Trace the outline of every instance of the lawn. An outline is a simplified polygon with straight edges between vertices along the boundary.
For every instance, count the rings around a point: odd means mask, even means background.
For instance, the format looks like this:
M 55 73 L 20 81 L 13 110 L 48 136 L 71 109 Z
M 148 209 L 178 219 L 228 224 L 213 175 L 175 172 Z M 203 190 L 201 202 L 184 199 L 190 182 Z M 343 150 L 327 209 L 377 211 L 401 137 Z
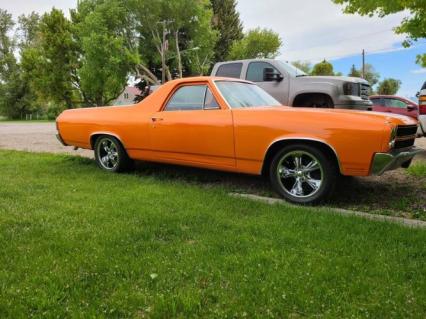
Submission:
M 390 224 L 330 214 L 323 209 L 315 211 L 301 207 L 273 206 L 228 196 L 228 189 L 220 184 L 202 184 L 168 176 L 136 174 L 113 175 L 97 169 L 93 161 L 77 157 L 6 151 L 0 151 L 0 318 L 55 317 L 176 318 L 287 318 L 317 317 L 336 318 L 426 318 L 426 231 Z
M 426 161 L 423 161 L 415 163 L 414 164 L 410 166 L 408 170 L 409 174 L 413 175 L 413 176 L 421 178 L 425 178 L 426 176 Z

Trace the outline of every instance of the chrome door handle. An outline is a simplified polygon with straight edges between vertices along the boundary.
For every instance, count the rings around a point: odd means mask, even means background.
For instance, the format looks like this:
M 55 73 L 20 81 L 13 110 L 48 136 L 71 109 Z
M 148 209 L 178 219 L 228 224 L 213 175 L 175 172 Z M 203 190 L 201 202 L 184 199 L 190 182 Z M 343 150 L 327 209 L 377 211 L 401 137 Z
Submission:
M 151 119 L 153 123 L 154 122 L 163 121 L 163 118 L 156 117 L 152 117 Z

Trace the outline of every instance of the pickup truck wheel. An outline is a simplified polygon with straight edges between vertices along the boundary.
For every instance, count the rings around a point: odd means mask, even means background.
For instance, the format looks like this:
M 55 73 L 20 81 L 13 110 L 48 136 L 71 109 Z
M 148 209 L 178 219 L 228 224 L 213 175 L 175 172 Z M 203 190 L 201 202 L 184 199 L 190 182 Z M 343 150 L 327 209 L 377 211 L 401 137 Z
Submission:
M 298 145 L 290 145 L 285 147 L 274 156 L 270 168 L 270 181 L 275 191 L 287 200 L 294 203 L 305 204 L 315 204 L 325 199 L 331 194 L 338 177 L 338 171 L 336 163 L 332 160 L 327 158 L 324 152 L 312 146 L 300 144 Z
M 95 158 L 97 163 L 99 167 L 105 170 L 113 172 L 122 172 L 128 170 L 132 167 L 132 160 L 128 156 L 125 150 L 120 142 L 117 138 L 110 136 L 101 136 L 96 140 L 95 147 Z
M 333 102 L 329 97 L 325 96 L 313 96 L 309 98 L 306 101 L 304 106 L 306 107 L 319 108 L 334 108 L 334 106 Z

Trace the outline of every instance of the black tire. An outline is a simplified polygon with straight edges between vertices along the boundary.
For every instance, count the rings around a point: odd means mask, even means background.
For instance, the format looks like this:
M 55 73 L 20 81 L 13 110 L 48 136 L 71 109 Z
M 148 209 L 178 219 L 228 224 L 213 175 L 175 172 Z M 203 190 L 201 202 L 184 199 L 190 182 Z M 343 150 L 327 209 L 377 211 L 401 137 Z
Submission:
M 306 107 L 319 108 L 334 108 L 334 105 L 330 98 L 324 95 L 325 96 L 313 96 L 307 99 L 306 102 Z
M 124 172 L 129 170 L 133 168 L 133 161 L 128 157 L 127 153 L 121 143 L 118 139 L 112 136 L 107 135 L 103 135 L 98 137 L 95 143 L 94 151 L 95 155 L 95 159 L 99 167 L 107 171 L 114 172 Z
M 313 146 L 301 144 L 289 145 L 280 150 L 274 157 L 269 168 L 269 173 L 270 181 L 274 190 L 285 199 L 290 202 L 300 204 L 316 204 L 328 198 L 332 193 L 339 176 L 339 172 L 337 164 L 334 158 L 330 158 L 330 155 Z M 301 159 L 296 160 L 296 157 Z

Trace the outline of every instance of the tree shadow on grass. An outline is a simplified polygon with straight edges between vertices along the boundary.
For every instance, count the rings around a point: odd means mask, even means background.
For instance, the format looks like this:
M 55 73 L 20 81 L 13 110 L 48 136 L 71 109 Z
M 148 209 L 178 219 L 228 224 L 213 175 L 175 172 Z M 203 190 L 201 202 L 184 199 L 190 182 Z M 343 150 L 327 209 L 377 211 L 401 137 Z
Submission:
M 359 210 L 397 216 L 401 216 L 426 220 L 426 182 L 424 178 L 418 178 L 410 176 L 402 168 L 379 177 L 343 177 L 338 183 L 332 196 L 322 204 L 327 206 Z M 218 186 L 226 188 L 230 192 L 234 192 L 274 197 L 279 197 L 272 189 L 267 178 L 264 177 L 187 167 L 143 162 L 138 162 L 136 166 L 136 174 L 143 176 L 149 176 L 161 180 L 180 181 L 198 185 L 202 187 Z

